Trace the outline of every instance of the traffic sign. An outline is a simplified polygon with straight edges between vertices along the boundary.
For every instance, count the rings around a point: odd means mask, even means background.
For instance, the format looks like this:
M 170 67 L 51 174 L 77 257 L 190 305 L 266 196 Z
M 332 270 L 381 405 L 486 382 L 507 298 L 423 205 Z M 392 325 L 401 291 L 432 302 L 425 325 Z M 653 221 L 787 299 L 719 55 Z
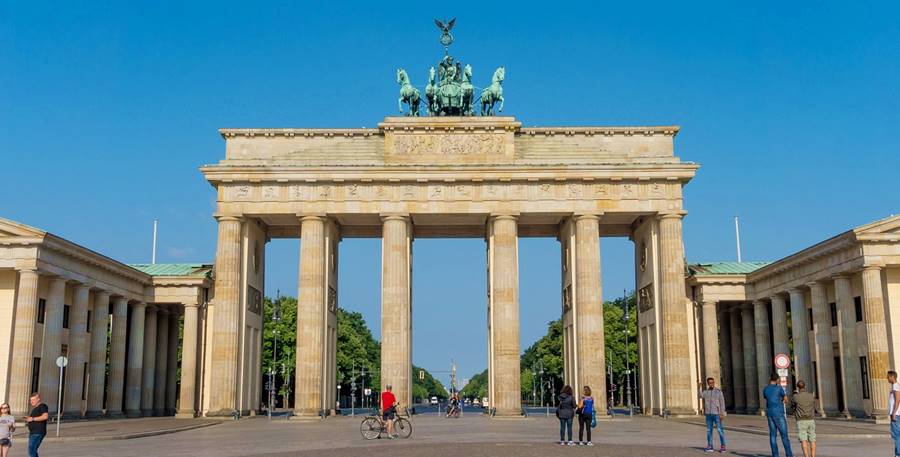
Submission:
M 66 367 L 68 363 L 68 361 L 67 357 L 63 356 L 59 356 L 56 360 L 56 365 L 61 368 Z
M 787 377 L 789 373 L 788 369 L 780 368 L 779 367 L 776 371 L 779 376 L 783 378 L 785 378 Z
M 775 356 L 774 361 L 776 368 L 781 369 L 786 369 L 790 367 L 790 357 L 785 354 L 779 354 Z

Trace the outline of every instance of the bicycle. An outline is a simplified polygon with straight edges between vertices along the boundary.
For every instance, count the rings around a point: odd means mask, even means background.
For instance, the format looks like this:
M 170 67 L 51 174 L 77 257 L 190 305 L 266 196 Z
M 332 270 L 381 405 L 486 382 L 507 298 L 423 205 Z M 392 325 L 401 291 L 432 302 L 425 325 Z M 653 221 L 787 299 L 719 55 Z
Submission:
M 387 424 L 383 419 L 381 414 L 367 416 L 361 423 L 360 430 L 363 437 L 367 440 L 379 439 L 382 435 L 387 433 Z M 398 412 L 396 412 L 393 424 L 394 431 L 397 436 L 402 439 L 407 439 L 411 437 L 412 431 L 412 426 L 409 420 L 409 411 L 404 407 L 405 415 L 401 415 L 398 407 Z

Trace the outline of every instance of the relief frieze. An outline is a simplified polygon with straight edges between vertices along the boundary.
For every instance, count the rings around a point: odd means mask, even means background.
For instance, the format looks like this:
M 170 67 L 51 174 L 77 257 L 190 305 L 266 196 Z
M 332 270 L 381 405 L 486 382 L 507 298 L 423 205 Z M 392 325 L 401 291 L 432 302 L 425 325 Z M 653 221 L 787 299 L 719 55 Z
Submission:
M 324 182 L 319 181 L 296 184 L 267 184 L 257 185 L 237 184 L 225 186 L 223 195 L 226 201 L 264 201 L 269 202 L 292 201 L 508 201 L 572 200 L 663 199 L 673 198 L 673 185 L 668 183 L 602 183 L 575 181 L 525 182 L 491 181 L 395 183 L 345 182 Z
M 393 137 L 393 153 L 400 155 L 496 155 L 504 154 L 504 138 L 502 134 L 450 134 L 444 135 L 422 134 L 398 134 Z

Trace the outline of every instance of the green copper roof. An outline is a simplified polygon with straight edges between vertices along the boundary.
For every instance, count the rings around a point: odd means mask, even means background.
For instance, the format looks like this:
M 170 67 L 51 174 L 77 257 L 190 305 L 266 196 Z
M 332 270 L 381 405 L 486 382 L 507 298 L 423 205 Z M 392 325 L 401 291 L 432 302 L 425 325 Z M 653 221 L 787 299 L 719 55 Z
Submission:
M 161 264 L 129 264 L 129 266 L 152 276 L 208 276 L 213 268 L 213 264 L 199 264 L 177 263 L 163 263 Z
M 760 268 L 769 264 L 769 262 L 715 262 L 713 263 L 702 263 L 690 264 L 688 267 L 691 274 L 696 276 L 709 275 L 727 275 L 732 274 L 736 275 L 743 274 L 748 274 Z

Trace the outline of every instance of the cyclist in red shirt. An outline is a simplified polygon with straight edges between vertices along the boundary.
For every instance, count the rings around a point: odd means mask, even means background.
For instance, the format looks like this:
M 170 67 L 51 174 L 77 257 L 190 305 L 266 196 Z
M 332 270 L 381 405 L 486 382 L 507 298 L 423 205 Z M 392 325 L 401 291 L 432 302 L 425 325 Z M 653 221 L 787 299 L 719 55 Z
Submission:
M 385 390 L 381 395 L 381 403 L 383 419 L 387 426 L 388 438 L 392 439 L 395 437 L 393 429 L 393 424 L 397 403 L 396 398 L 392 392 L 392 386 L 388 384 L 385 386 Z

